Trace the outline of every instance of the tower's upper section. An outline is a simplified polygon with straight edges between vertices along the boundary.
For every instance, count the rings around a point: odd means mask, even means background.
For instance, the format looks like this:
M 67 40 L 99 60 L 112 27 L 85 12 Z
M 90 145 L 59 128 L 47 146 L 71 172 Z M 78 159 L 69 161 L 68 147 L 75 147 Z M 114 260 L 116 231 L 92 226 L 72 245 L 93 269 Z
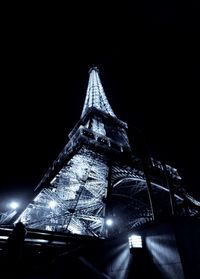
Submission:
M 89 79 L 86 96 L 82 112 L 81 117 L 83 117 L 89 108 L 94 107 L 114 117 L 115 117 L 115 115 L 108 101 L 106 96 L 102 85 L 100 80 L 99 73 L 99 69 L 98 71 L 97 67 L 94 67 L 89 70 Z
M 113 153 L 117 150 L 120 154 L 124 152 L 124 150 L 130 151 L 130 147 L 127 132 L 128 127 L 126 123 L 117 118 L 112 109 L 108 101 L 99 77 L 99 73 L 98 68 L 94 67 L 89 70 L 89 78 L 87 90 L 84 104 L 80 120 L 77 123 L 71 132 L 70 131 L 69 137 L 73 143 L 77 142 L 86 144 L 92 146 L 97 149 L 97 146 L 105 151 L 105 149 Z

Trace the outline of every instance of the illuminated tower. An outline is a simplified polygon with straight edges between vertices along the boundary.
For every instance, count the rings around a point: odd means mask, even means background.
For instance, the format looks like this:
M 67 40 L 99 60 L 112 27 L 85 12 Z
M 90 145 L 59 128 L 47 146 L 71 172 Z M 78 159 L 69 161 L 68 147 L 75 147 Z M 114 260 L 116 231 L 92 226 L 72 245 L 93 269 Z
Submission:
M 155 213 L 160 214 L 164 212 L 173 213 L 178 210 L 182 213 L 181 205 L 185 199 L 199 206 L 198 202 L 188 195 L 180 186 L 180 178 L 176 169 L 149 158 L 137 158 L 131 150 L 127 134 L 128 126 L 115 115 L 108 101 L 101 83 L 98 69 L 95 67 L 90 69 L 88 86 L 84 104 L 80 119 L 70 133 L 68 142 L 46 173 L 34 191 L 34 198 L 19 216 L 17 220 L 24 222 L 28 228 L 34 228 L 43 230 L 58 231 L 83 235 L 93 235 L 99 237 L 105 237 L 111 234 L 132 228 L 155 217 Z M 108 229 L 106 222 L 109 218 L 113 220 L 113 226 Z M 196 214 L 196 210 L 192 209 L 193 214 Z

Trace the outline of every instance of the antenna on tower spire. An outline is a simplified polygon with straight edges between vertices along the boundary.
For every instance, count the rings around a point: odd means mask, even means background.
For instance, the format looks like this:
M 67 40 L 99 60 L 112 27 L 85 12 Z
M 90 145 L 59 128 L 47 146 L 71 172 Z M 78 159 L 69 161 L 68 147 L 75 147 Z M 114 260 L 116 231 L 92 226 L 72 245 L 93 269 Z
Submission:
M 93 66 L 89 69 L 88 74 L 90 74 L 93 70 L 96 71 L 98 74 L 99 72 L 99 70 L 97 66 Z

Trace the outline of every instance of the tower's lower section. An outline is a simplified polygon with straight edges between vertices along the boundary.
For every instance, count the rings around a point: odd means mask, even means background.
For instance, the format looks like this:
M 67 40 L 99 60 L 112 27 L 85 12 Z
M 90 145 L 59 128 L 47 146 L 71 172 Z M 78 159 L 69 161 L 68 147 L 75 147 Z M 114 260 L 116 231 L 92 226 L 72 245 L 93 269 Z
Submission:
M 75 234 L 86 235 L 91 235 L 102 236 L 103 232 L 105 212 L 105 207 L 104 198 L 106 194 L 108 171 L 108 166 L 104 158 L 93 152 L 83 148 L 63 167 L 50 183 L 50 185 L 42 190 L 29 205 L 19 218 L 29 228 L 35 228 L 44 230 L 70 232 Z

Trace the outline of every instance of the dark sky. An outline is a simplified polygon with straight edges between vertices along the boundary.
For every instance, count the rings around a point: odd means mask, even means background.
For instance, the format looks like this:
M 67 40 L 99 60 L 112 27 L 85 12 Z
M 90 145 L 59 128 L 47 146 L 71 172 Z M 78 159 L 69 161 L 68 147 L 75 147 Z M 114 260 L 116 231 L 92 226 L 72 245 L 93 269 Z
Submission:
M 137 129 L 141 131 L 152 156 L 177 168 L 183 179 L 183 184 L 190 193 L 200 198 L 199 179 L 199 107 L 198 95 L 200 91 L 199 80 L 200 69 L 199 44 L 199 7 L 196 1 L 185 2 L 163 1 L 144 1 L 130 4 L 129 1 L 109 7 L 100 3 L 80 7 L 76 2 L 72 8 L 62 6 L 6 7 L 4 11 L 1 39 L 1 154 L 0 202 L 2 207 L 9 199 L 16 198 L 22 201 L 33 191 L 48 168 L 67 142 L 67 136 L 80 117 L 87 86 L 89 68 L 94 65 L 98 66 L 102 83 L 110 103 L 116 115 L 122 120 L 128 123 L 130 141 L 134 143 Z

